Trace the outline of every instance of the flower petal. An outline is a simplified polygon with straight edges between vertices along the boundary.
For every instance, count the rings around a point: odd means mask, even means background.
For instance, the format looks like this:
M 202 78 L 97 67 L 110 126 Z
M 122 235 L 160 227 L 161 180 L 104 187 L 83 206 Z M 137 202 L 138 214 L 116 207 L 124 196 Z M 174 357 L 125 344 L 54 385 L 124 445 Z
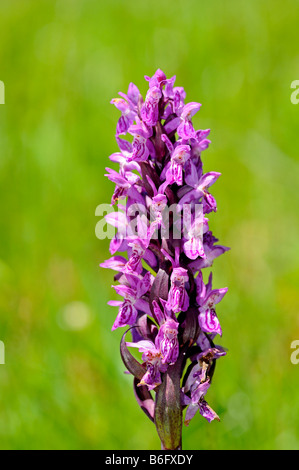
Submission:
M 221 337 L 222 333 L 222 330 L 217 316 L 214 310 L 210 309 L 205 309 L 204 311 L 200 312 L 198 318 L 199 324 L 202 330 L 208 333 L 216 333 L 220 335 Z

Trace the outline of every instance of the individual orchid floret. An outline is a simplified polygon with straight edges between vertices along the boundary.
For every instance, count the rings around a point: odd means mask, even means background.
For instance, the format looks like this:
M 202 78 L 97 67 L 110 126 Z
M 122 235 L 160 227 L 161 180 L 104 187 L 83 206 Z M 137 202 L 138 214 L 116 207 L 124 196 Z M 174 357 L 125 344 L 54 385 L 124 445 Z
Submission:
M 230 248 L 220 245 L 214 245 L 219 240 L 211 234 L 211 230 L 203 234 L 203 243 L 205 255 L 203 258 L 198 258 L 190 263 L 188 265 L 194 274 L 198 271 L 207 267 L 211 267 L 213 263 L 214 259 L 221 255 L 230 249 Z
M 168 201 L 166 195 L 162 192 L 158 192 L 158 191 L 154 183 L 147 174 L 147 180 L 151 188 L 153 193 L 153 197 L 146 196 L 147 206 L 150 212 L 150 218 L 151 226 L 150 231 L 152 235 L 156 229 L 163 225 L 163 214 L 162 216 L 164 210 L 167 206 Z
M 210 140 L 206 138 L 210 133 L 210 129 L 205 129 L 207 130 L 199 130 L 195 132 L 195 136 L 191 139 L 190 144 L 192 148 L 192 155 L 194 160 L 194 162 L 196 158 L 198 160 L 201 156 L 202 151 L 206 150 L 209 146 L 211 142 Z
M 178 135 L 183 139 L 187 140 L 196 136 L 196 134 L 192 124 L 192 118 L 199 110 L 202 104 L 194 102 L 191 102 L 184 106 L 181 113 L 180 118 L 181 116 L 181 123 L 178 128 L 177 131 Z
M 110 305 L 119 307 L 119 312 L 112 327 L 112 331 L 119 327 L 130 325 L 133 325 L 136 321 L 138 313 L 138 309 L 149 313 L 149 306 L 147 301 L 142 298 L 147 292 L 149 290 L 151 281 L 149 272 L 142 278 L 137 278 L 133 276 L 127 276 L 125 279 L 131 281 L 132 287 L 125 285 L 121 285 L 113 286 L 117 293 L 118 294 L 124 297 L 124 301 L 118 301 L 112 300 L 107 303 Z
M 148 90 L 145 101 L 141 109 L 141 115 L 143 122 L 151 126 L 156 125 L 159 117 L 159 102 L 162 96 L 161 88 L 154 86 Z
M 219 303 L 227 292 L 228 288 L 217 289 L 211 290 L 209 283 L 206 287 L 200 274 L 196 279 L 197 289 L 197 295 L 196 299 L 199 305 L 199 313 L 198 320 L 202 331 L 209 333 L 216 333 L 222 336 L 222 330 L 217 316 L 215 310 L 215 305 Z
M 141 273 L 142 269 L 142 260 L 144 256 L 147 249 L 147 244 L 144 243 L 144 240 L 140 239 L 135 239 L 135 240 L 129 243 L 128 242 L 128 247 L 129 259 L 124 268 L 124 272 L 129 273 Z
M 100 264 L 101 267 L 115 270 L 116 271 L 121 272 L 123 271 L 127 261 L 126 258 L 125 258 L 121 256 L 114 256 Z
M 129 85 L 127 94 L 120 92 L 119 91 L 119 95 L 123 97 L 129 104 L 132 110 L 137 113 L 138 111 L 138 107 L 140 107 L 140 103 L 142 103 L 142 97 L 138 88 L 135 84 L 131 82 Z
M 191 203 L 193 201 L 197 201 L 203 197 L 203 202 L 204 212 L 207 213 L 217 210 L 217 205 L 214 197 L 209 193 L 207 189 L 215 183 L 221 174 L 217 172 L 209 172 L 203 175 L 199 175 L 195 166 L 193 162 L 189 160 L 186 165 L 186 175 L 185 180 L 188 186 L 190 186 L 190 190 L 185 192 L 179 203 L 179 209 L 185 204 Z
M 111 254 L 114 255 L 117 251 L 121 251 L 124 244 L 126 245 L 125 238 L 126 238 L 128 223 L 129 222 L 127 216 L 125 212 L 125 207 L 120 204 L 118 206 L 118 212 L 114 212 L 108 213 L 105 217 L 106 222 L 111 225 L 117 229 L 115 234 L 113 238 L 111 239 L 109 249 Z
M 120 199 L 124 199 L 128 194 L 128 190 L 140 179 L 138 175 L 135 174 L 130 171 L 123 171 L 123 175 L 110 168 L 105 168 L 108 173 L 104 176 L 107 176 L 109 180 L 115 183 L 116 187 L 112 197 L 111 204 L 113 205 Z
M 120 152 L 116 152 L 109 156 L 110 160 L 114 162 L 119 164 L 119 173 L 124 176 L 127 171 L 133 171 L 135 170 L 140 173 L 140 165 L 136 162 L 132 160 L 133 147 L 131 143 L 123 139 L 116 137 L 120 150 Z
M 119 166 L 118 170 L 107 168 L 107 178 L 116 185 L 112 198 L 112 211 L 104 218 L 115 230 L 109 248 L 112 257 L 100 265 L 114 271 L 114 289 L 122 300 L 110 300 L 108 304 L 117 307 L 119 311 L 111 322 L 112 330 L 125 327 L 120 346 L 120 353 L 127 372 L 132 375 L 135 397 L 140 407 L 155 425 L 164 450 L 177 450 L 182 448 L 182 429 L 184 409 L 186 426 L 197 412 L 210 422 L 219 418 L 206 401 L 206 395 L 211 385 L 216 363 L 227 351 L 214 342 L 217 335 L 223 334 L 215 309 L 226 293 L 228 288 L 212 289 L 212 273 L 205 282 L 203 270 L 211 267 L 215 259 L 227 251 L 227 247 L 220 245 L 210 229 L 210 221 L 205 215 L 217 211 L 216 201 L 210 190 L 221 174 L 215 171 L 204 172 L 202 156 L 211 143 L 209 139 L 210 129 L 195 130 L 192 119 L 202 106 L 197 102 L 186 103 L 186 93 L 183 87 L 175 86 L 176 76 L 168 78 L 160 68 L 151 76 L 145 76 L 149 86 L 144 100 L 135 84 L 130 83 L 127 93 L 119 93 L 120 97 L 111 101 L 121 113 L 116 130 L 116 142 L 119 148 L 110 157 L 111 162 Z M 142 354 L 141 360 L 136 358 L 136 349 Z
M 130 83 L 127 94 L 121 93 L 120 91 L 119 95 L 123 98 L 116 98 L 112 99 L 111 104 L 114 104 L 118 110 L 120 110 L 122 114 L 118 121 L 116 131 L 116 137 L 118 138 L 119 135 L 126 134 L 129 128 L 133 123 L 136 119 L 138 115 L 138 109 L 142 102 L 142 98 L 140 93 L 137 87 L 132 83 Z
M 183 108 L 184 108 L 184 101 L 186 97 L 186 93 L 183 87 L 175 87 L 173 91 L 174 91 L 173 104 L 173 112 L 177 114 L 179 116 L 181 116 Z
M 134 137 L 132 145 L 132 155 L 128 157 L 128 161 L 142 162 L 147 161 L 149 155 L 148 140 L 151 136 L 152 133 L 146 125 L 142 123 L 138 123 L 138 124 L 130 126 L 128 130 Z
M 167 79 L 167 78 L 164 72 L 160 69 L 158 69 L 152 77 L 146 76 L 145 75 L 145 79 L 149 82 L 149 87 L 150 89 L 154 87 L 162 88 L 162 87 L 165 83 Z
M 151 230 L 152 234 L 158 229 L 162 226 L 163 227 L 164 227 L 163 218 L 163 212 L 164 210 L 167 206 L 167 197 L 163 194 L 158 193 L 160 194 L 158 194 L 152 198 L 150 207 L 151 215 Z
M 175 313 L 179 313 L 181 311 L 186 311 L 189 306 L 189 297 L 185 287 L 185 284 L 189 281 L 188 271 L 184 268 L 177 267 L 179 268 L 174 268 L 170 278 L 171 284 L 167 302 L 166 307 L 171 310 Z
M 196 413 L 197 411 L 210 422 L 215 419 L 219 420 L 218 416 L 207 403 L 204 398 L 210 386 L 211 382 L 210 371 L 211 371 L 213 362 L 220 357 L 224 356 L 227 352 L 221 347 L 217 347 L 211 348 L 211 347 L 196 356 L 197 361 L 190 372 L 183 388 L 182 399 L 183 403 L 188 406 L 185 417 L 185 424 L 188 425 Z
M 180 116 L 184 107 L 184 101 L 186 97 L 186 93 L 183 87 L 174 87 L 175 79 L 176 81 L 176 76 L 174 76 L 170 79 L 165 80 L 165 88 L 163 91 L 163 95 L 166 105 L 164 113 L 162 116 L 163 119 L 167 119 L 171 114 L 175 114 L 178 116 Z M 181 120 L 180 118 L 176 118 L 178 123 L 177 126 L 180 124 Z
M 114 306 L 119 306 L 119 312 L 114 323 L 112 327 L 112 331 L 119 327 L 121 327 L 129 325 L 133 325 L 136 321 L 138 313 L 137 306 L 135 306 L 136 301 L 137 301 L 136 297 L 136 293 L 131 289 L 125 286 L 121 286 L 126 289 L 118 290 L 119 294 L 124 296 L 124 301 L 110 300 L 107 305 Z
M 110 102 L 113 104 L 117 107 L 117 109 L 121 111 L 122 114 L 118 121 L 116 131 L 116 136 L 118 136 L 122 134 L 126 134 L 128 129 L 132 123 L 133 123 L 136 116 L 136 111 L 131 109 L 133 108 L 123 99 L 121 98 L 115 98 Z
M 163 94 L 167 104 L 168 103 L 170 104 L 166 108 L 166 113 L 164 113 L 163 118 L 167 119 L 168 116 L 172 113 L 176 114 L 177 116 L 181 116 L 182 111 L 184 107 L 184 101 L 186 97 L 186 93 L 183 87 L 173 87 L 176 78 L 175 76 L 170 79 L 166 81 L 165 88 Z M 178 118 L 178 125 L 180 124 L 181 120 Z
M 155 341 L 156 346 L 158 346 L 161 352 L 162 356 L 162 363 L 174 364 L 178 358 L 179 352 L 178 331 L 179 323 L 171 318 L 167 318 L 165 322 L 161 326 Z
M 217 414 L 212 410 L 204 399 L 204 395 L 205 396 L 210 386 L 210 382 L 209 378 L 205 379 L 201 370 L 193 372 L 191 377 L 184 387 L 184 392 L 182 398 L 183 403 L 188 407 L 186 412 L 185 419 L 185 425 L 188 426 L 191 420 L 195 415 L 197 411 L 210 422 L 215 419 L 220 420 Z
M 171 156 L 171 160 L 168 167 L 166 171 L 166 180 L 169 185 L 175 183 L 179 186 L 183 185 L 183 169 L 186 162 L 190 157 L 190 145 L 178 145 L 174 150 Z
M 184 218 L 187 219 L 185 225 L 186 232 L 183 238 L 183 248 L 184 252 L 189 259 L 194 260 L 198 258 L 206 258 L 203 241 L 203 237 L 204 233 L 208 231 L 208 219 L 205 218 L 202 210 L 196 212 L 192 218 L 191 212 L 189 206 L 185 207 L 184 215 Z M 201 209 L 203 208 L 199 205 L 198 205 Z M 185 214 L 190 215 L 187 217 Z
M 142 352 L 142 359 L 146 364 L 146 372 L 139 382 L 138 386 L 145 385 L 147 386 L 148 390 L 152 390 L 161 384 L 161 372 L 166 372 L 168 365 L 162 362 L 162 353 L 151 341 L 143 340 L 136 343 L 128 342 L 126 346 L 137 348 Z
M 158 194 L 152 198 L 152 203 L 151 207 L 156 218 L 158 216 L 160 217 L 163 211 L 167 205 L 167 198 L 164 194 L 160 194 L 161 193 Z

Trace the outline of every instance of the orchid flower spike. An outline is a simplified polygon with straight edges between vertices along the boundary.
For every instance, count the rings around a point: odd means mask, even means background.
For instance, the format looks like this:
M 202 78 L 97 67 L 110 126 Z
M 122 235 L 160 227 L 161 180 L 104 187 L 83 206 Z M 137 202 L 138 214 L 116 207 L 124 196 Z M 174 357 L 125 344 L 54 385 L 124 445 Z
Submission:
M 183 88 L 174 86 L 176 77 L 168 78 L 159 68 L 152 77 L 146 76 L 149 87 L 144 100 L 135 84 L 130 83 L 127 93 L 119 93 L 121 97 L 110 101 L 121 113 L 116 126 L 116 139 L 119 149 L 109 157 L 112 162 L 119 165 L 119 170 L 107 168 L 107 178 L 116 185 L 110 204 L 120 212 L 108 214 L 105 220 L 117 230 L 110 244 L 111 257 L 100 266 L 116 271 L 114 289 L 122 298 L 109 301 L 109 305 L 119 308 L 115 319 L 111 321 L 112 330 L 124 328 L 121 344 L 121 356 L 127 371 L 132 375 L 136 399 L 141 408 L 155 424 L 163 449 L 182 449 L 183 410 L 187 410 L 184 424 L 188 425 L 197 412 L 209 422 L 220 419 L 205 399 L 210 387 L 217 360 L 226 354 L 226 349 L 214 343 L 215 337 L 222 335 L 221 320 L 224 309 L 219 306 L 228 288 L 212 288 L 212 274 L 207 278 L 204 271 L 212 266 L 215 259 L 230 249 L 216 244 L 218 240 L 212 233 L 206 215 L 217 210 L 216 200 L 209 191 L 221 174 L 213 171 L 203 173 L 202 154 L 212 142 L 207 139 L 211 129 L 194 130 L 192 117 L 201 109 L 201 104 L 196 102 L 185 103 L 186 94 Z M 130 332 L 131 340 L 125 340 Z

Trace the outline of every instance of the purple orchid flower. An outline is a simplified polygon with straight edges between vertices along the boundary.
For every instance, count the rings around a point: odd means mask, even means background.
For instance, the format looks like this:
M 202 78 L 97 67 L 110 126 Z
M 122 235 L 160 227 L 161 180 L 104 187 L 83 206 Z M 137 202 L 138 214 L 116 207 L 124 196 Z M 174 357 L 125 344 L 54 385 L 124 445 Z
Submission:
M 143 361 L 146 362 L 146 372 L 137 386 L 146 385 L 148 388 L 148 390 L 152 390 L 161 384 L 161 372 L 166 372 L 168 365 L 163 362 L 162 358 L 162 354 L 159 348 L 156 348 L 155 344 L 147 340 L 143 340 L 136 343 L 128 342 L 126 346 L 137 348 L 143 353 L 142 358 Z
M 162 179 L 166 178 L 165 187 L 170 184 L 175 183 L 180 186 L 183 184 L 183 170 L 186 162 L 190 157 L 190 150 L 191 150 L 189 145 L 179 145 L 174 147 L 172 143 L 166 134 L 162 134 L 161 138 L 165 144 L 167 148 L 170 153 L 170 162 L 166 165 L 161 174 Z
M 134 83 L 130 83 L 129 85 L 127 94 L 120 92 L 119 91 L 119 95 L 123 97 L 128 102 L 131 107 L 132 110 L 137 112 L 140 101 L 142 104 L 142 97 L 139 90 L 135 84 Z
M 199 313 L 198 320 L 202 331 L 210 333 L 216 333 L 222 336 L 222 330 L 217 316 L 215 310 L 215 305 L 219 303 L 227 292 L 228 288 L 217 289 L 211 290 L 212 276 L 212 272 L 207 285 L 205 285 L 202 279 L 202 274 L 200 273 L 196 279 L 197 289 L 197 295 L 196 299 L 199 305 Z
M 212 266 L 214 259 L 221 255 L 230 249 L 230 248 L 220 245 L 214 245 L 219 240 L 215 237 L 214 237 L 210 231 L 208 231 L 203 234 L 203 244 L 205 256 L 203 258 L 199 258 L 189 263 L 188 267 L 195 273 L 204 268 Z
M 165 322 L 161 326 L 157 335 L 155 342 L 156 346 L 159 346 L 162 356 L 162 363 L 175 364 L 179 354 L 178 329 L 179 323 L 171 318 L 167 318 Z
M 186 192 L 181 199 L 179 205 L 180 208 L 185 204 L 189 203 L 195 200 L 199 200 L 203 196 L 204 212 L 206 213 L 217 210 L 217 207 L 215 199 L 207 190 L 210 186 L 214 184 L 221 174 L 217 172 L 210 172 L 200 176 L 197 171 L 196 167 L 192 161 L 188 161 L 186 165 L 186 176 L 185 180 L 188 186 L 190 186 L 190 190 Z
M 128 161 L 142 162 L 147 161 L 150 153 L 149 148 L 149 138 L 151 137 L 152 133 L 149 127 L 144 123 L 140 123 L 139 119 L 135 118 L 138 124 L 132 125 L 127 129 L 129 133 L 135 137 L 132 144 L 132 156 L 128 157 Z
M 178 135 L 183 139 L 187 140 L 196 136 L 196 134 L 192 124 L 192 118 L 199 110 L 202 104 L 194 102 L 191 102 L 184 106 L 183 108 L 180 116 L 182 121 L 181 122 L 177 130 Z
M 185 207 L 184 205 L 184 217 L 186 225 L 186 233 L 183 238 L 183 248 L 184 252 L 189 259 L 194 260 L 201 258 L 206 258 L 204 247 L 203 236 L 208 230 L 208 219 L 205 217 L 201 206 L 199 204 L 200 211 L 195 211 L 194 216 L 192 216 L 189 204 Z
M 224 356 L 227 352 L 221 347 L 210 348 L 210 347 L 199 354 L 196 357 L 197 362 L 190 372 L 183 389 L 182 399 L 184 404 L 188 406 L 185 418 L 185 424 L 188 425 L 190 421 L 196 413 L 197 411 L 210 422 L 215 419 L 220 420 L 218 416 L 207 403 L 204 398 L 210 386 L 210 377 L 209 373 L 213 362 L 220 357 Z
M 181 311 L 186 311 L 189 306 L 189 297 L 186 290 L 185 285 L 189 281 L 188 271 L 184 268 L 178 267 L 174 268 L 170 278 L 171 284 L 167 302 L 166 307 L 171 310 L 175 313 L 179 313 Z
M 126 134 L 130 126 L 135 120 L 138 113 L 138 107 L 139 103 L 142 99 L 141 95 L 137 87 L 132 83 L 130 83 L 127 94 L 121 93 L 120 91 L 119 95 L 123 98 L 115 98 L 111 100 L 111 104 L 114 104 L 118 110 L 120 110 L 122 114 L 118 121 L 116 131 L 117 138 L 119 135 Z
M 162 93 L 160 87 L 154 86 L 148 90 L 145 101 L 141 109 L 141 115 L 143 122 L 151 126 L 155 126 L 159 118 L 159 102 L 162 96 Z
M 137 239 L 127 244 L 130 249 L 129 252 L 129 259 L 124 269 L 124 272 L 131 273 L 138 273 L 142 271 L 142 261 L 144 257 L 147 247 L 147 246 L 142 239 Z
M 124 99 L 120 98 L 116 98 L 111 101 L 112 105 L 113 104 L 120 110 L 122 114 L 118 121 L 116 131 L 116 135 L 118 136 L 122 134 L 126 134 L 127 131 L 129 127 L 134 121 L 136 114 L 136 113 L 131 107 Z
M 215 259 L 227 251 L 227 247 L 216 244 L 218 240 L 211 232 L 207 215 L 217 209 L 216 201 L 209 190 L 221 174 L 213 171 L 204 174 L 202 154 L 212 143 L 208 138 L 211 129 L 195 130 L 191 119 L 202 106 L 196 102 L 185 103 L 186 95 L 184 88 L 175 85 L 175 75 L 168 79 L 162 70 L 158 69 L 151 77 L 145 76 L 149 86 L 144 100 L 135 84 L 130 83 L 127 94 L 119 93 L 121 97 L 111 101 L 121 113 L 117 124 L 116 139 L 119 149 L 109 157 L 111 161 L 119 165 L 119 171 L 107 168 L 107 178 L 116 185 L 111 202 L 116 211 L 104 217 L 116 230 L 109 248 L 112 257 L 100 265 L 104 268 L 109 268 L 116 272 L 114 290 L 122 296 L 122 300 L 110 300 L 108 304 L 119 308 L 111 330 L 126 327 L 121 342 L 121 356 L 127 371 L 134 377 L 135 398 L 142 409 L 155 424 L 163 449 L 180 449 L 184 408 L 186 408 L 185 425 L 197 412 L 209 421 L 220 419 L 207 403 L 205 398 L 210 386 L 216 362 L 227 353 L 223 347 L 213 343 L 215 339 L 222 331 L 215 309 L 226 293 L 228 288 L 212 289 L 212 273 L 206 285 L 203 279 L 203 269 L 211 267 Z M 130 353 L 131 348 L 142 353 L 141 363 Z M 127 333 L 133 337 L 131 341 L 126 340 Z M 122 203 L 114 204 L 121 199 Z
M 123 271 L 127 261 L 126 258 L 125 258 L 121 256 L 114 256 L 100 264 L 101 267 L 115 270 L 116 271 Z
M 135 174 L 130 171 L 125 171 L 121 174 L 110 168 L 106 168 L 107 174 L 105 175 L 108 179 L 116 184 L 116 188 L 112 197 L 111 204 L 114 205 L 116 201 L 120 199 L 124 199 L 128 194 L 128 190 L 132 187 L 132 185 L 136 184 L 139 179 L 139 176 Z
M 152 77 L 146 76 L 145 75 L 145 79 L 149 82 L 149 87 L 150 89 L 154 87 L 161 88 L 165 83 L 167 79 L 165 73 L 160 69 L 158 69 Z
M 211 142 L 210 140 L 206 138 L 210 133 L 210 129 L 205 129 L 207 130 L 200 130 L 195 132 L 195 134 L 194 138 L 191 138 L 190 143 L 192 147 L 193 158 L 193 162 L 196 164 L 201 161 L 200 159 L 202 151 L 206 150 L 209 146 Z
M 151 227 L 150 231 L 152 235 L 158 227 L 164 226 L 163 221 L 163 212 L 166 207 L 168 202 L 167 198 L 163 192 L 158 192 L 158 191 L 154 183 L 148 175 L 147 177 L 148 182 L 153 192 L 154 197 L 150 198 L 148 195 L 146 198 L 147 202 L 147 206 L 150 212 Z M 162 184 L 161 188 L 164 186 Z
M 118 294 L 124 297 L 124 301 L 109 301 L 108 304 L 112 306 L 119 306 L 119 312 L 112 327 L 112 331 L 119 327 L 122 327 L 128 325 L 133 325 L 136 321 L 138 313 L 138 309 L 144 312 L 150 313 L 148 301 L 142 298 L 149 290 L 151 283 L 151 276 L 149 272 L 142 278 L 131 275 L 127 275 L 125 279 L 131 282 L 131 287 L 123 285 L 112 286 Z
M 178 145 L 174 150 L 171 156 L 171 161 L 168 169 L 166 172 L 166 179 L 169 185 L 175 183 L 180 186 L 183 184 L 183 169 L 186 162 L 190 157 L 190 147 L 187 145 Z

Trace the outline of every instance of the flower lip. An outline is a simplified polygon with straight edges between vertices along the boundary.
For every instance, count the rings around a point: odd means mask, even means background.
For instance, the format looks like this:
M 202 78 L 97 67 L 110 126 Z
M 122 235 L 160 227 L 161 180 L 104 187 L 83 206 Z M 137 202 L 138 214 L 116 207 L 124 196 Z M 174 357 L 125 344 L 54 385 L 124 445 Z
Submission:
M 184 106 L 181 116 L 182 119 L 191 120 L 192 117 L 198 112 L 201 107 L 201 104 L 196 102 L 191 102 Z
M 171 157 L 171 160 L 177 163 L 182 164 L 186 162 L 190 157 L 190 146 L 188 145 L 179 145 L 179 146 L 175 148 L 173 153 Z

